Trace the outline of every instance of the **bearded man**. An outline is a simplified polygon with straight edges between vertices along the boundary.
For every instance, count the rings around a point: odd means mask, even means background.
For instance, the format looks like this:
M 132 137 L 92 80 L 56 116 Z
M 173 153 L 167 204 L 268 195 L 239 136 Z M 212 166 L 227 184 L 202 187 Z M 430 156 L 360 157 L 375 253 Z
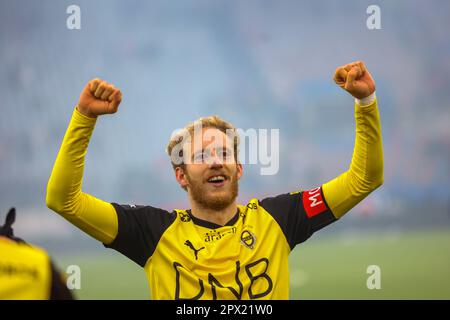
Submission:
M 254 198 L 244 205 L 237 205 L 238 183 L 243 174 L 243 165 L 238 161 L 239 139 L 234 126 L 216 116 L 202 118 L 190 124 L 170 139 L 167 149 L 178 184 L 187 191 L 191 209 L 168 211 L 150 206 L 122 205 L 103 201 L 81 191 L 85 153 L 94 127 L 100 115 L 116 113 L 122 99 L 121 91 L 105 81 L 98 79 L 91 80 L 83 90 L 64 138 L 48 183 L 46 202 L 48 207 L 105 245 L 120 252 L 140 265 L 145 270 L 153 299 L 289 299 L 289 278 L 288 255 L 296 245 L 306 240 L 316 231 L 337 220 L 383 183 L 383 155 L 380 120 L 375 93 L 375 83 L 363 62 L 359 61 L 336 68 L 334 81 L 355 98 L 356 137 L 353 157 L 348 170 L 313 190 L 296 191 L 259 200 Z

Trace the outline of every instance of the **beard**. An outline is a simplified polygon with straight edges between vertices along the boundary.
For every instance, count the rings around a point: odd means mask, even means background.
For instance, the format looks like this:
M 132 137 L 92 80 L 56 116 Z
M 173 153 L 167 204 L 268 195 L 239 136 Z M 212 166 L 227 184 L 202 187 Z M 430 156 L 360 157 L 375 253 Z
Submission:
M 238 195 L 238 185 L 237 172 L 234 173 L 234 175 L 229 175 L 229 184 L 220 191 L 211 192 L 207 185 L 203 181 L 199 181 L 191 178 L 187 172 L 185 172 L 186 178 L 189 184 L 190 192 L 192 199 L 199 204 L 202 208 L 218 211 L 223 210 L 233 203 Z

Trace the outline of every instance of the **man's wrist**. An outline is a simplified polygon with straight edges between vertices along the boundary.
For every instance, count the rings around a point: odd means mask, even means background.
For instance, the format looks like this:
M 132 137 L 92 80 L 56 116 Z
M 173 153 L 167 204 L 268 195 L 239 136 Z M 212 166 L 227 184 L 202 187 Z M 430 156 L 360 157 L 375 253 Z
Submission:
M 77 112 L 86 117 L 92 119 L 96 119 L 97 117 L 98 116 L 94 115 L 91 114 L 81 110 L 79 106 L 80 105 L 76 105 L 75 110 L 76 108 Z
M 361 99 L 355 98 L 355 103 L 361 106 L 366 106 L 371 104 L 375 101 L 376 97 L 376 95 L 375 90 L 372 94 L 366 97 Z
M 88 116 L 81 112 L 77 106 L 74 109 L 74 114 L 75 118 L 83 122 L 84 123 L 96 123 L 97 119 L 97 117 L 92 117 Z

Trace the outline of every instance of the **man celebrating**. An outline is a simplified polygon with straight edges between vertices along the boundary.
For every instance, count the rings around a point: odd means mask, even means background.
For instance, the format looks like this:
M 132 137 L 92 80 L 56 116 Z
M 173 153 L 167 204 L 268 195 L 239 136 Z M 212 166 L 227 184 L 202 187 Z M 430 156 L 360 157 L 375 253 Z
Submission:
M 238 160 L 238 137 L 233 126 L 216 116 L 199 119 L 171 138 L 167 150 L 174 168 L 176 180 L 188 195 L 191 209 L 167 211 L 149 206 L 122 205 L 105 202 L 81 191 L 85 153 L 98 116 L 117 112 L 122 97 L 120 90 L 100 79 L 91 80 L 82 92 L 59 151 L 47 188 L 47 206 L 107 246 L 121 252 L 145 269 L 153 299 L 287 299 L 289 294 L 289 278 L 288 255 L 295 246 L 309 238 L 313 233 L 341 217 L 383 182 L 383 163 L 381 131 L 374 82 L 363 62 L 355 62 L 338 68 L 334 77 L 335 82 L 355 98 L 356 135 L 354 152 L 349 169 L 334 179 L 312 190 L 287 193 L 261 200 L 253 199 L 246 205 L 237 205 L 238 182 L 243 174 L 243 167 Z

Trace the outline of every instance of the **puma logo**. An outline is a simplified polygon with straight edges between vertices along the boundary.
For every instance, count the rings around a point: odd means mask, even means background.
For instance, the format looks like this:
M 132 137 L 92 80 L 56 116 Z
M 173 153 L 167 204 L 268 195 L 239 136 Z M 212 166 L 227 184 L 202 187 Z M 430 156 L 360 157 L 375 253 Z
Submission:
M 191 240 L 186 240 L 184 244 L 194 251 L 195 259 L 196 261 L 198 258 L 198 252 L 205 248 L 206 247 L 202 247 L 198 249 L 195 249 L 195 248 L 191 242 L 189 241 Z

